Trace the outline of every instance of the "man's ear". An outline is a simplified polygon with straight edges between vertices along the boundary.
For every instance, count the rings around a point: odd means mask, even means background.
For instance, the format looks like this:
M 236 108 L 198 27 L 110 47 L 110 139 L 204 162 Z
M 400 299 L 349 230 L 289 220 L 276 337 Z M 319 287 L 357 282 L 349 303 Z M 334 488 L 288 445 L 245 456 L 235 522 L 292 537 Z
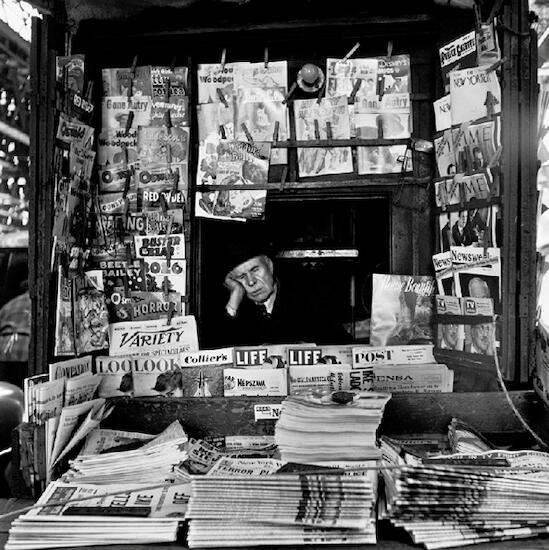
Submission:
M 271 273 L 275 272 L 274 271 L 274 267 L 272 259 L 266 255 L 263 255 L 262 258 L 265 264 L 268 268 Z

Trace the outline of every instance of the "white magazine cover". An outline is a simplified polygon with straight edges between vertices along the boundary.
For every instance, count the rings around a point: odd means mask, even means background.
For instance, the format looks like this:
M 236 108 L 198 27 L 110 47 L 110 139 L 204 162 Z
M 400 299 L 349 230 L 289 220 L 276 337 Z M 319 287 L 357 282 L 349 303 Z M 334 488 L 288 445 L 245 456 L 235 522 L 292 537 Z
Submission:
M 345 61 L 341 59 L 332 58 L 328 58 L 326 72 L 326 94 L 328 97 L 349 96 L 353 90 L 358 79 L 362 80 L 356 94 L 369 94 L 376 93 L 378 73 L 378 58 L 352 58 Z
M 379 145 L 377 146 L 365 146 L 357 147 L 357 155 L 358 173 L 362 175 L 375 174 L 386 174 L 408 172 L 412 171 L 412 163 L 411 152 L 406 145 L 393 145 L 391 146 Z
M 133 112 L 133 121 L 131 121 L 131 127 L 136 128 L 140 126 L 148 126 L 151 122 L 151 98 L 148 96 L 135 96 L 131 98 L 127 96 L 107 96 L 102 98 L 102 114 L 101 123 L 103 129 L 125 129 L 128 123 L 130 112 Z
M 238 68 L 243 65 L 248 65 L 248 63 L 226 63 L 223 68 L 221 63 L 199 64 L 197 69 L 198 85 L 198 104 L 209 103 L 218 103 L 220 100 L 217 90 L 221 90 L 223 96 L 227 102 L 231 103 L 235 88 L 235 79 Z
M 134 360 L 132 357 L 123 357 L 100 356 L 96 358 L 95 366 L 97 374 L 101 377 L 101 381 L 98 390 L 99 397 L 110 397 L 133 396 L 133 391 L 132 368 Z
M 450 176 L 456 173 L 456 158 L 455 154 L 452 134 L 452 130 L 446 130 L 438 134 L 436 134 L 434 138 L 435 152 L 438 171 L 440 177 Z
M 437 132 L 443 131 L 450 128 L 452 124 L 451 113 L 451 97 L 449 93 L 433 103 L 434 110 L 435 116 L 435 128 Z
M 361 96 L 355 101 L 353 114 L 356 137 L 366 139 L 375 139 L 379 138 L 390 139 L 401 139 L 410 137 L 412 132 L 410 94 L 403 93 L 387 94 L 380 97 L 376 95 Z

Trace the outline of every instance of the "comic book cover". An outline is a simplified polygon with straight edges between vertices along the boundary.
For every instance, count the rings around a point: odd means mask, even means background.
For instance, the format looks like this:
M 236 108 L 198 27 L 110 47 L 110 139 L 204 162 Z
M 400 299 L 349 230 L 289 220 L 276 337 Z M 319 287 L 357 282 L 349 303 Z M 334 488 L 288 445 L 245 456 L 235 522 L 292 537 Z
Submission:
M 405 54 L 391 56 L 390 58 L 382 57 L 378 57 L 377 84 L 377 95 L 399 93 L 410 93 L 410 56 Z
M 98 136 L 97 159 L 98 164 L 106 169 L 122 168 L 125 164 L 126 158 L 124 147 L 127 151 L 127 165 L 132 166 L 138 161 L 137 142 L 138 131 L 135 126 L 126 133 L 124 128 L 114 129 L 116 128 L 102 129 Z
M 75 355 L 73 326 L 72 291 L 72 281 L 63 274 L 63 268 L 59 266 L 57 272 L 57 286 L 55 328 L 54 351 L 54 355 L 59 356 Z
M 457 172 L 477 172 L 481 170 L 487 169 L 499 146 L 499 126 L 497 118 L 484 122 L 463 123 L 459 128 L 453 128 L 452 133 L 454 153 L 456 160 L 456 166 Z
M 136 257 L 145 259 L 149 258 L 166 259 L 168 255 L 168 250 L 171 259 L 185 259 L 185 236 L 182 232 L 181 234 L 160 235 L 152 236 L 134 235 Z
M 101 123 L 103 129 L 125 129 L 127 125 L 130 112 L 133 112 L 133 116 L 132 127 L 147 126 L 151 124 L 151 101 L 150 96 L 137 96 L 130 98 L 126 96 L 107 96 L 102 98 Z
M 167 260 L 160 258 L 147 257 L 143 259 L 144 269 L 146 281 L 146 289 L 150 292 L 165 292 L 166 288 L 170 292 L 177 292 L 182 296 L 186 296 L 186 260 L 182 259 L 171 259 L 169 266 Z
M 476 323 L 464 325 L 464 342 L 463 351 L 474 354 L 488 356 L 493 356 L 497 352 L 497 348 L 499 344 L 499 339 L 497 335 L 496 322 L 487 322 L 485 323 Z
M 226 102 L 231 103 L 235 87 L 235 77 L 237 69 L 246 63 L 226 63 L 223 68 L 219 62 L 214 64 L 199 64 L 197 69 L 198 83 L 198 103 L 216 103 L 220 101 L 217 90 L 219 89 Z
M 354 106 L 354 124 L 356 137 L 366 139 L 373 138 L 398 139 L 410 137 L 412 132 L 410 110 L 410 94 L 404 93 L 395 94 L 373 95 L 357 97 Z
M 102 69 L 103 92 L 103 96 L 152 96 L 151 66 L 136 66 L 134 76 L 130 67 L 126 68 L 106 68 Z
M 122 214 L 129 212 L 136 212 L 137 208 L 137 191 L 129 191 L 124 198 L 123 192 L 101 194 L 97 196 L 98 210 L 101 216 L 105 215 Z
M 151 124 L 161 126 L 167 124 L 166 113 L 169 112 L 170 120 L 173 126 L 189 126 L 188 98 L 187 89 L 188 69 L 185 67 L 175 67 L 172 69 L 168 67 L 153 66 L 151 69 L 152 93 Z
M 231 140 L 234 139 L 234 121 L 235 111 L 233 103 L 225 105 L 221 103 L 207 103 L 197 105 L 197 112 L 199 139 L 201 144 L 212 134 L 219 137 Z
M 433 105 L 435 116 L 435 128 L 437 132 L 441 132 L 450 128 L 452 124 L 451 113 L 451 97 L 449 93 L 433 103 Z
M 82 122 L 88 124 L 92 124 L 95 106 L 92 102 L 85 98 L 78 92 L 71 90 L 68 94 L 68 104 L 66 108 L 66 111 L 69 116 Z
M 370 344 L 374 346 L 399 345 L 425 343 L 433 343 L 433 320 L 435 285 L 435 278 L 428 276 L 397 275 L 377 274 L 373 273 Z
M 435 134 L 434 140 L 436 160 L 439 176 L 442 177 L 455 174 L 456 172 L 456 158 L 454 150 L 454 144 L 451 130 L 446 130 L 438 134 Z
M 449 89 L 450 78 L 449 74 L 451 71 L 474 67 L 477 65 L 477 50 L 476 35 L 474 30 L 473 30 L 446 43 L 439 48 L 439 53 L 441 69 L 444 84 Z
M 167 318 L 170 310 L 174 316 L 178 316 L 182 315 L 181 293 L 171 291 L 166 295 L 162 292 L 150 292 L 129 292 L 131 315 L 130 319 L 135 321 L 144 320 L 151 320 Z
M 71 176 L 77 176 L 84 180 L 89 180 L 91 177 L 95 159 L 96 152 L 81 146 L 76 143 L 71 143 L 69 150 L 69 172 Z
M 68 146 L 72 143 L 75 143 L 80 146 L 89 149 L 93 146 L 94 128 L 75 119 L 69 117 L 63 113 L 59 113 L 59 120 L 56 135 L 56 139 Z
M 218 149 L 221 142 L 221 138 L 218 134 L 210 133 L 204 140 L 200 142 L 199 149 L 196 186 L 211 184 L 209 185 L 216 184 L 218 159 Z
M 178 234 L 183 233 L 183 209 L 178 209 L 168 210 L 165 212 L 160 209 L 151 209 L 142 213 L 144 231 L 139 234 L 156 235 L 166 235 L 169 227 L 171 233 Z
M 326 81 L 326 94 L 328 97 L 349 96 L 353 90 L 358 79 L 362 80 L 357 94 L 364 95 L 375 94 L 377 88 L 378 58 L 354 58 L 344 61 L 340 59 L 327 58 Z
M 250 93 L 254 94 L 261 90 L 263 91 L 263 100 L 282 101 L 285 97 L 288 85 L 287 61 L 270 61 L 266 67 L 263 62 L 251 63 L 239 63 L 235 75 L 235 91 L 244 96 Z
M 407 149 L 407 145 L 394 145 L 390 146 L 365 146 L 357 147 L 357 157 L 358 173 L 362 175 L 373 174 L 384 174 L 408 172 L 412 170 L 412 164 L 411 151 Z
M 265 210 L 267 190 L 249 190 L 223 190 L 212 192 L 197 192 L 195 199 L 195 216 L 202 217 L 220 219 L 228 219 L 244 221 L 248 219 L 263 219 Z
M 85 93 L 84 92 L 85 57 L 82 53 L 69 56 L 56 56 L 56 80 L 61 83 L 65 83 L 67 89 L 72 90 L 81 94 Z
M 189 139 L 189 129 L 184 127 L 176 127 L 172 128 L 160 127 L 140 127 L 138 131 L 138 152 L 141 169 L 145 169 L 164 166 L 166 163 L 173 164 L 187 163 L 188 159 Z
M 189 127 L 189 105 L 187 96 L 183 96 L 181 97 L 171 98 L 167 101 L 163 101 L 159 100 L 153 101 L 151 108 L 151 126 Z
M 438 294 L 445 296 L 455 296 L 455 288 L 452 267 L 452 256 L 450 250 L 433 255 L 432 258 L 434 268 Z
M 101 376 L 101 381 L 98 390 L 99 397 L 110 397 L 133 396 L 133 384 L 132 375 L 133 357 L 121 357 L 99 356 L 95 360 L 95 365 L 96 373 Z
M 83 276 L 76 276 L 73 281 L 74 319 L 74 329 L 76 348 L 78 354 L 102 350 L 108 348 L 108 339 L 107 335 L 109 319 L 106 303 L 101 270 L 85 272 Z
M 327 139 L 328 135 L 327 125 L 329 121 L 331 128 L 331 134 L 334 139 L 350 139 L 350 120 L 347 100 L 345 96 L 323 98 L 320 103 L 316 99 L 294 100 L 294 110 L 297 140 L 304 140 Z M 298 148 L 298 158 L 299 172 L 301 177 L 319 176 L 329 174 L 348 173 L 353 171 L 351 147 L 317 147 L 315 148 Z
M 186 162 L 181 164 L 159 165 L 155 167 L 144 168 L 136 170 L 136 179 L 138 183 L 138 206 L 141 211 L 146 211 L 160 208 L 160 195 L 162 194 L 166 202 L 166 209 L 180 209 L 182 210 L 186 208 L 188 191 L 188 167 Z
M 454 71 L 450 72 L 450 86 L 451 102 L 452 124 L 456 125 L 475 120 L 501 112 L 501 90 L 499 81 L 496 71 L 488 71 L 488 66 L 483 66 Z
M 181 373 L 179 357 L 176 353 L 175 355 L 140 356 L 134 358 L 132 375 L 133 379 L 134 397 L 152 396 L 182 397 L 181 380 L 182 376 Z

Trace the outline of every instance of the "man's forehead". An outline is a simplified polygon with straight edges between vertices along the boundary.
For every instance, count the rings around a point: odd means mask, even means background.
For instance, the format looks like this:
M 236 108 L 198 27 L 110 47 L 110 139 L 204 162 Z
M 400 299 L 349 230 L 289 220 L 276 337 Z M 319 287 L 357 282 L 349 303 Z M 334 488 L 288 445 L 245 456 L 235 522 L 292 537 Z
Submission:
M 265 260 L 263 255 L 259 255 L 254 257 L 253 257 L 238 265 L 233 269 L 233 273 L 242 273 L 250 270 L 257 266 L 265 266 L 266 264 Z

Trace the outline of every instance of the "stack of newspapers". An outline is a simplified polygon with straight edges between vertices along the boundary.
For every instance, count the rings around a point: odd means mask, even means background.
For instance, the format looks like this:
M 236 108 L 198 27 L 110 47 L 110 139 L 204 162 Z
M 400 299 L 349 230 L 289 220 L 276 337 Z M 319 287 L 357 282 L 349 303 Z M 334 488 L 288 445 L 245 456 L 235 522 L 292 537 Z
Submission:
M 322 394 L 311 392 L 300 395 L 290 396 L 283 401 L 281 413 L 275 429 L 275 439 L 283 461 L 301 463 L 312 463 L 336 461 L 356 461 L 380 458 L 380 453 L 376 445 L 376 432 L 381 421 L 384 408 L 390 398 L 390 394 L 371 392 L 335 392 Z
M 250 546 L 267 545 L 272 546 L 306 544 L 374 544 L 376 540 L 373 512 L 374 490 L 369 477 L 351 476 L 340 473 L 330 474 L 304 474 L 278 473 L 267 475 L 233 475 L 193 476 L 191 483 L 191 493 L 187 513 L 189 519 L 188 544 L 190 548 Z
M 185 516 L 189 485 L 170 484 L 163 487 L 131 490 L 122 485 L 101 486 L 68 484 L 57 480 L 50 484 L 37 502 L 37 506 L 15 520 L 10 529 L 6 550 L 30 550 L 61 547 L 70 548 L 85 546 L 171 542 L 176 541 L 179 523 Z
M 414 543 L 424 545 L 428 550 L 461 546 L 485 542 L 532 537 L 549 533 L 549 474 L 548 469 L 532 471 L 532 465 L 539 462 L 535 452 L 520 453 L 509 461 L 531 466 L 517 468 L 491 465 L 477 466 L 472 463 L 480 459 L 486 464 L 506 461 L 501 451 L 496 453 L 498 457 L 486 456 L 469 460 L 470 466 L 440 465 L 424 465 L 394 467 L 383 472 L 386 488 L 386 516 L 395 526 L 404 528 L 410 535 Z

